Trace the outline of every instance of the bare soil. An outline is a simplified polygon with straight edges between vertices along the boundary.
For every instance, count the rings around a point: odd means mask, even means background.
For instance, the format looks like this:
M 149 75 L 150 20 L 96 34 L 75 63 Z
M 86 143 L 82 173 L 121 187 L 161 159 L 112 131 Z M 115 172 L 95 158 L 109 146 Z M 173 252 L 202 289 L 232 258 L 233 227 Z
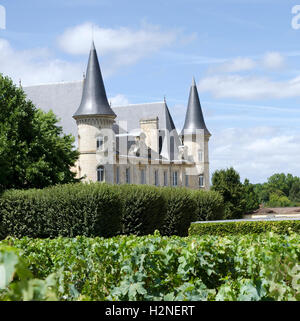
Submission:
M 261 208 L 256 211 L 253 212 L 253 214 L 297 214 L 299 213 L 300 215 L 300 207 L 282 207 L 280 208 Z

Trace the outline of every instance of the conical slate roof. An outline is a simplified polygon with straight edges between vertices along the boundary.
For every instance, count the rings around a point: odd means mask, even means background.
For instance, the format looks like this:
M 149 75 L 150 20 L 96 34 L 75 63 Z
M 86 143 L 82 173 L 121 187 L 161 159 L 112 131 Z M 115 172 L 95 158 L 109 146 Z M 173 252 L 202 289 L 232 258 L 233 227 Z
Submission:
M 189 99 L 186 116 L 184 125 L 181 134 L 182 135 L 185 133 L 196 133 L 197 128 L 198 129 L 203 129 L 206 135 L 210 135 L 210 133 L 207 128 L 204 119 L 200 102 L 196 84 L 194 77 L 193 80 L 190 91 Z
M 97 54 L 94 43 L 93 41 L 90 52 L 88 65 L 86 73 L 86 78 L 84 82 L 81 104 L 73 116 L 75 118 L 79 116 L 88 115 L 99 115 L 112 116 L 117 117 L 109 105 L 107 98 L 102 76 Z
M 166 129 L 170 131 L 175 130 L 176 130 L 174 123 L 172 118 L 168 107 L 165 101 L 166 115 Z

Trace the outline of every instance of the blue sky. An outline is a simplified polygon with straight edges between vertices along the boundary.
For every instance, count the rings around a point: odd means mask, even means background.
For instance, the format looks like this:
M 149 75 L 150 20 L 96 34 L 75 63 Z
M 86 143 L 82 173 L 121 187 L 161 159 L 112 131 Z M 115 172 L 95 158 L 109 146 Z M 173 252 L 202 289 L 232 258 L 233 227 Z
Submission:
M 81 79 L 86 66 L 91 39 L 93 32 L 108 95 L 114 104 L 161 101 L 165 95 L 176 125 L 180 131 L 183 124 L 192 76 L 196 78 L 202 106 L 207 126 L 211 133 L 210 154 L 211 171 L 232 166 L 238 170 L 242 179 L 248 177 L 252 183 L 263 182 L 274 173 L 282 172 L 300 176 L 300 30 L 292 29 L 292 8 L 300 2 L 285 0 L 157 0 L 148 1 L 140 0 L 45 0 L 41 1 L 33 0 L 0 0 L 0 4 L 6 8 L 6 30 L 0 29 L 0 72 L 13 78 L 16 83 L 21 79 L 23 85 Z

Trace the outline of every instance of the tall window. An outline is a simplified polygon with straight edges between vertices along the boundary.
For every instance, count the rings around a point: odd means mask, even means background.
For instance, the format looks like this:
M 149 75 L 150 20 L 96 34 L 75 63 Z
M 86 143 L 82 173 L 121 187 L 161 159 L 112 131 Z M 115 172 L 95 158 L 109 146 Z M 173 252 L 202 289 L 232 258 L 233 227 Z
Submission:
M 186 173 L 185 175 L 185 186 L 188 187 L 189 185 L 189 177 Z
M 203 154 L 202 150 L 198 150 L 198 161 L 201 162 L 203 161 Z
M 102 151 L 104 146 L 104 140 L 103 136 L 99 136 L 98 138 L 97 136 L 97 146 L 96 146 L 98 151 Z
M 129 184 L 130 184 L 130 168 L 126 168 L 126 183 Z
M 120 168 L 118 167 L 116 167 L 116 184 L 119 184 L 120 182 Z
M 204 187 L 204 175 L 202 174 L 200 175 L 199 176 L 199 187 Z
M 159 186 L 159 174 L 158 170 L 155 170 L 154 172 L 155 186 Z
M 97 169 L 97 181 L 99 182 L 103 182 L 104 180 L 104 168 L 103 166 L 99 166 Z
M 172 177 L 172 184 L 173 186 L 177 186 L 178 184 L 178 172 L 176 171 L 174 171 Z
M 166 171 L 164 171 L 164 186 L 168 186 L 168 172 Z
M 145 184 L 146 183 L 145 170 L 146 169 L 141 169 L 141 184 Z

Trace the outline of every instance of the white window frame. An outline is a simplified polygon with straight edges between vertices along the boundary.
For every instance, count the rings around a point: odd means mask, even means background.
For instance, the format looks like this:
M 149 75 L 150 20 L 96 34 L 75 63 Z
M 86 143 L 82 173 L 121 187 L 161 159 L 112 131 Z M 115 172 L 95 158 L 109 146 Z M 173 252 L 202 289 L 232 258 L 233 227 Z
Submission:
M 102 136 L 98 136 L 96 140 L 96 147 L 97 151 L 103 151 L 104 147 L 104 137 Z
M 173 171 L 172 176 L 172 185 L 175 186 L 173 187 L 178 186 L 178 171 Z
M 97 169 L 97 182 L 103 182 L 105 178 L 105 171 L 104 166 L 98 166 Z
M 199 176 L 199 187 L 204 187 L 204 176 L 205 175 L 201 174 Z
M 198 150 L 198 161 L 201 162 L 203 161 L 203 152 L 200 148 L 200 150 Z
M 186 173 L 185 175 L 185 186 L 188 187 L 189 185 L 189 177 Z
M 168 171 L 165 170 L 164 173 L 164 186 L 168 186 Z

